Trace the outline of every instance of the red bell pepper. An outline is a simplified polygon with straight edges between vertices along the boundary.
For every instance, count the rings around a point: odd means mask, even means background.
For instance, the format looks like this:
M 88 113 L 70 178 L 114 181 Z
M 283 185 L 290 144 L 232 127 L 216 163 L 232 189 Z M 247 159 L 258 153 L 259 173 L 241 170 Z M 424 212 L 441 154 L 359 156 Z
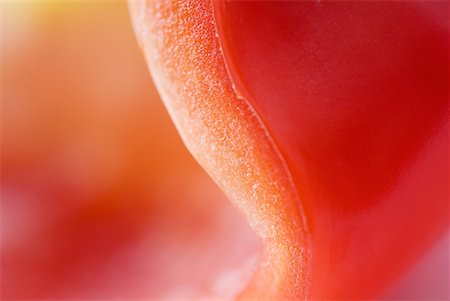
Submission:
M 183 2 L 150 0 L 141 2 L 130 1 L 136 30 L 157 86 L 172 117 L 188 148 L 239 209 L 265 243 L 265 255 L 252 279 L 240 295 L 241 299 L 273 300 L 283 298 L 294 300 L 309 298 L 365 298 L 375 296 L 416 260 L 448 227 L 448 67 L 448 2 L 384 2 L 331 2 L 201 1 Z

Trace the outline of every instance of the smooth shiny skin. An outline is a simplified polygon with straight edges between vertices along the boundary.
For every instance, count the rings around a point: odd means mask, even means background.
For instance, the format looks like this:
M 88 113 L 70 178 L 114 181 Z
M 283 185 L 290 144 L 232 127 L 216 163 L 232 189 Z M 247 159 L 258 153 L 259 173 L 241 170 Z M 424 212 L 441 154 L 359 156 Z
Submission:
M 263 121 L 287 162 L 306 212 L 312 243 L 311 287 L 309 298 L 364 298 L 374 296 L 403 272 L 448 228 L 448 108 L 448 36 L 448 2 L 383 2 L 358 2 L 284 1 L 280 2 L 214 1 L 216 27 L 225 61 L 236 95 L 250 102 Z

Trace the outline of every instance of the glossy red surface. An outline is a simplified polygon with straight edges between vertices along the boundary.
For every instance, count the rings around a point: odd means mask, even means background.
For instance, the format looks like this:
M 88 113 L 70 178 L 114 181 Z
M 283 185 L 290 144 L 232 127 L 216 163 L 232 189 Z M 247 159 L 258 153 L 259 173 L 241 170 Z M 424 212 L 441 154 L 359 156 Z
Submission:
M 448 67 L 448 2 L 311 2 L 297 1 L 276 2 L 216 1 L 215 6 L 216 24 L 226 64 L 237 95 L 246 99 L 253 105 L 281 150 L 292 173 L 306 212 L 313 242 L 312 287 L 311 296 L 319 298 L 362 298 L 374 295 L 404 271 L 448 226 Z

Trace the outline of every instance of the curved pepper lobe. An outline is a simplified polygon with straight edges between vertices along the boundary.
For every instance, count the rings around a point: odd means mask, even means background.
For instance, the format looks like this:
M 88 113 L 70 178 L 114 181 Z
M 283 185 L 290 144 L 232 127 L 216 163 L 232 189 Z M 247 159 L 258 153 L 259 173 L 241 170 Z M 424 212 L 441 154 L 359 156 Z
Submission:
M 214 1 L 215 20 L 227 69 L 236 93 L 252 103 L 282 152 L 293 175 L 313 233 L 312 298 L 365 298 L 378 292 L 403 271 L 448 227 L 448 35 L 448 2 L 401 2 L 369 1 L 331 2 L 293 1 L 280 2 Z

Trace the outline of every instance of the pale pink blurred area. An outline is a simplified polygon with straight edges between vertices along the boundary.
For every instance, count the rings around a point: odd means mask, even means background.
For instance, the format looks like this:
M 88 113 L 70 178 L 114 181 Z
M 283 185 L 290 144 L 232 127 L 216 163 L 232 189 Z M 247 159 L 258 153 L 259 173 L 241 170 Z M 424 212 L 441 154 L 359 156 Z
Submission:
M 438 301 L 443 301 L 450 300 L 450 294 L 449 290 L 450 284 L 449 272 L 450 268 L 450 263 L 449 259 L 450 251 L 450 234 L 446 233 L 431 249 L 427 251 L 423 258 L 412 267 L 404 276 L 391 286 L 380 300 L 415 300 Z
M 185 150 L 158 96 L 133 33 L 126 4 L 121 2 L 72 2 L 3 2 L 2 45 L 2 98 L 1 257 L 1 300 L 146 299 L 198 298 L 232 293 L 240 287 L 253 267 L 259 250 L 259 241 L 218 189 Z
M 75 300 L 111 299 L 189 300 L 207 297 L 211 300 L 231 296 L 244 286 L 256 263 L 261 247 L 259 240 L 214 184 L 187 152 L 160 101 L 133 33 L 126 4 L 112 1 L 48 2 L 10 2 L 2 3 L 2 18 L 1 156 L 1 300 Z M 449 242 L 447 235 L 408 274 L 383 295 L 383 300 L 424 300 L 423 296 L 436 296 L 436 300 L 448 300 Z

